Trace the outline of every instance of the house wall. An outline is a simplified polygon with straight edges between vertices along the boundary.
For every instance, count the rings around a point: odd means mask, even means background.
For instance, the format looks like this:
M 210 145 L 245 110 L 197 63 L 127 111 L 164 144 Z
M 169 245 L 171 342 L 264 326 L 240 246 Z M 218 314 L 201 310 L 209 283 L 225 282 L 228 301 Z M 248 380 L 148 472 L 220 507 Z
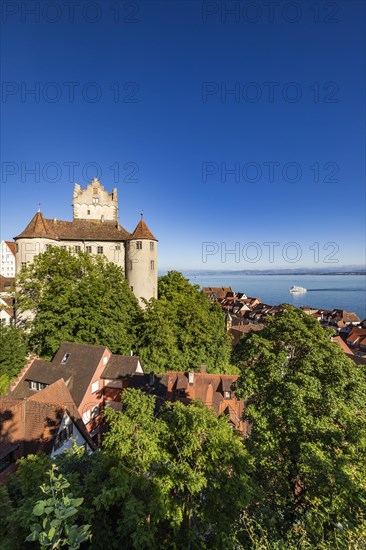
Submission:
M 5 277 L 14 277 L 16 268 L 15 256 L 14 255 L 7 245 L 5 241 L 1 241 L 0 246 L 0 274 Z
M 87 444 L 84 437 L 80 432 L 74 422 L 73 428 L 73 432 L 72 437 L 64 442 L 65 443 L 55 450 L 53 448 L 51 455 L 52 458 L 58 455 L 63 453 L 67 449 L 71 448 L 74 442 L 79 446 L 84 446 L 86 442 L 86 449 L 88 453 L 89 452 L 93 451 L 88 444 Z M 65 412 L 59 428 L 58 433 L 59 433 L 67 426 L 73 423 L 73 422 L 69 415 Z
M 101 376 L 109 359 L 112 354 L 108 349 L 105 349 L 102 357 L 95 371 L 84 397 L 79 406 L 78 410 L 84 422 L 89 433 L 93 432 L 93 436 L 98 433 L 102 420 L 101 412 L 104 405 L 104 381 Z M 94 407 L 99 406 L 99 413 L 94 419 L 92 412 Z M 92 391 L 95 381 L 99 383 L 97 391 Z M 90 419 L 87 421 L 88 410 L 90 413 Z

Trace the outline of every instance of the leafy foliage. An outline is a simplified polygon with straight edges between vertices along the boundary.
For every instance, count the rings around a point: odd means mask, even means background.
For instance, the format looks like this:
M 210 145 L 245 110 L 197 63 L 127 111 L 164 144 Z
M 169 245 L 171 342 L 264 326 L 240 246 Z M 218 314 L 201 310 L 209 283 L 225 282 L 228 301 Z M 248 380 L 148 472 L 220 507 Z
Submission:
M 25 363 L 28 350 L 27 336 L 22 329 L 11 325 L 0 324 L 0 395 L 5 393 L 12 379 L 16 377 Z
M 72 498 L 72 494 L 64 493 L 70 485 L 62 474 L 58 474 L 56 464 L 53 464 L 49 472 L 49 485 L 44 484 L 41 487 L 42 492 L 49 497 L 42 500 L 38 500 L 33 509 L 32 514 L 40 523 L 36 523 L 32 526 L 32 530 L 25 541 L 38 541 L 42 549 L 58 549 L 66 545 L 71 550 L 76 550 L 80 547 L 81 543 L 91 538 L 90 529 L 90 525 L 85 525 L 79 526 L 73 523 L 80 507 L 83 502 L 84 498 Z
M 237 353 L 242 370 L 239 386 L 242 397 L 246 399 L 246 418 L 253 426 L 246 445 L 255 463 L 254 478 L 262 494 L 250 510 L 252 517 L 265 527 L 274 538 L 280 538 L 282 532 L 296 529 L 308 533 L 311 545 L 331 538 L 337 525 L 353 530 L 357 523 L 357 513 L 365 513 L 366 465 L 366 420 L 365 415 L 366 387 L 364 367 L 357 366 L 347 359 L 342 350 L 330 340 L 329 335 L 315 320 L 298 310 L 287 309 L 278 319 L 270 320 L 260 334 L 253 334 L 239 343 Z
M 124 547 L 133 548 L 230 548 L 235 535 L 235 522 L 239 517 L 241 508 L 249 502 L 251 491 L 249 478 L 250 464 L 240 435 L 231 429 L 225 418 L 218 419 L 212 411 L 198 403 L 187 407 L 180 403 L 167 404 L 160 409 L 159 416 L 155 417 L 155 399 L 136 390 L 128 389 L 123 394 L 123 412 L 119 413 L 111 409 L 106 409 L 106 418 L 109 424 L 103 451 L 105 459 L 103 470 L 108 473 L 92 502 L 97 510 L 94 520 L 103 525 L 112 523 L 114 548 Z M 96 549 L 103 547 L 103 540 L 94 540 Z M 97 477 L 93 473 L 93 486 Z
M 113 353 L 128 353 L 134 344 L 136 327 L 141 313 L 136 299 L 128 286 L 122 269 L 102 256 L 95 256 L 80 252 L 76 254 L 56 247 L 49 247 L 46 252 L 37 256 L 32 264 L 21 271 L 17 278 L 19 311 L 24 312 L 30 310 L 34 316 L 30 326 L 30 341 L 37 352 L 45 358 L 51 358 L 63 341 L 70 341 L 82 343 L 106 345 Z
M 139 334 L 138 351 L 145 365 L 156 372 L 163 372 L 174 369 L 182 371 L 197 370 L 201 364 L 206 364 L 209 372 L 229 372 L 230 338 L 226 330 L 224 314 L 218 304 L 211 304 L 208 298 L 200 291 L 198 285 L 192 285 L 180 272 L 172 271 L 165 276 L 160 277 L 158 283 L 159 299 L 148 302 Z

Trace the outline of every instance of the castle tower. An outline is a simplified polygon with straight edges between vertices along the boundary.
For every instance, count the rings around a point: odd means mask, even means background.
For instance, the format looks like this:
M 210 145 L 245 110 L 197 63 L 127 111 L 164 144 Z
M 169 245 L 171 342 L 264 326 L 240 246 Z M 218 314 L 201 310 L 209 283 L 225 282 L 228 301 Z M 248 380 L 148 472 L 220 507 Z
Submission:
M 125 273 L 132 291 L 139 300 L 140 305 L 143 305 L 141 297 L 148 299 L 157 297 L 158 250 L 158 242 L 151 232 L 143 219 L 141 219 L 126 244 L 126 262 Z
M 95 220 L 102 221 L 118 221 L 118 205 L 117 188 L 114 188 L 112 193 L 107 192 L 97 178 L 94 178 L 92 182 L 83 190 L 79 184 L 75 184 L 72 203 L 73 209 L 73 219 Z

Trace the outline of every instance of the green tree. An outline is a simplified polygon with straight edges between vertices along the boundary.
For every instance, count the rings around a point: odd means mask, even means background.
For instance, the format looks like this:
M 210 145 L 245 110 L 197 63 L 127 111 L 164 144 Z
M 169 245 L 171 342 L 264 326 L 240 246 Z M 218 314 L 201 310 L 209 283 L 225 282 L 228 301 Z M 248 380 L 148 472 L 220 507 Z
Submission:
M 239 382 L 239 393 L 246 401 L 246 419 L 253 425 L 246 445 L 254 461 L 254 479 L 262 494 L 250 510 L 251 516 L 277 540 L 282 538 L 283 533 L 305 533 L 313 547 L 322 540 L 331 540 L 336 530 L 351 530 L 358 524 L 357 515 L 365 512 L 366 468 L 366 419 L 365 414 L 366 388 L 364 367 L 353 364 L 336 344 L 331 342 L 329 333 L 322 328 L 317 321 L 298 310 L 288 309 L 276 319 L 270 319 L 261 333 L 251 335 L 238 344 L 236 356 L 242 372 Z
M 28 353 L 28 346 L 26 334 L 22 329 L 11 325 L 6 325 L 0 324 L 0 395 L 5 393 L 10 383 L 18 374 L 26 362 L 26 358 Z
M 157 418 L 155 398 L 129 388 L 123 394 L 123 413 L 108 408 L 105 413 L 109 428 L 104 444 L 105 463 L 101 467 L 102 487 L 94 496 L 93 505 L 96 509 L 94 521 L 99 525 L 111 525 L 111 548 L 157 548 L 176 549 L 233 548 L 236 527 L 241 511 L 248 503 L 251 497 L 251 488 L 249 479 L 250 463 L 240 435 L 231 429 L 226 418 L 217 418 L 213 412 L 199 402 L 186 407 L 180 403 L 167 404 L 161 407 Z M 92 523 L 96 538 L 93 542 L 93 547 L 102 549 L 104 541 L 98 534 L 100 529 Z M 98 476 L 93 472 L 85 484 L 94 487 Z
M 122 269 L 102 256 L 96 256 L 81 252 L 76 254 L 54 247 L 49 247 L 47 251 L 37 256 L 32 264 L 21 271 L 17 278 L 18 292 L 17 296 L 19 312 L 30 310 L 34 316 L 30 324 L 30 342 L 36 351 L 45 358 L 51 358 L 63 341 L 70 341 L 108 346 L 115 353 L 128 353 L 134 344 L 136 327 L 141 313 L 136 299 L 130 289 Z
M 143 360 L 145 366 L 157 372 L 164 372 L 168 370 L 197 370 L 201 364 L 206 364 L 209 372 L 228 372 L 230 368 L 229 364 L 230 348 L 230 337 L 226 330 L 225 317 L 218 304 L 211 304 L 209 300 L 199 289 L 198 285 L 192 285 L 180 272 L 172 271 L 165 276 L 159 278 L 158 285 L 158 300 L 150 300 L 147 305 L 139 332 L 138 351 Z
M 78 513 L 78 509 L 83 503 L 84 498 L 73 498 L 71 493 L 66 492 L 70 485 L 61 473 L 59 473 L 56 464 L 52 464 L 52 466 L 48 473 L 49 477 L 49 484 L 43 484 L 40 489 L 48 498 L 38 500 L 33 508 L 32 515 L 39 522 L 32 525 L 31 532 L 26 539 L 27 542 L 38 541 L 42 549 L 50 548 L 56 550 L 66 545 L 70 550 L 77 550 L 83 542 L 91 539 L 90 525 L 84 525 L 78 526 L 74 522 Z

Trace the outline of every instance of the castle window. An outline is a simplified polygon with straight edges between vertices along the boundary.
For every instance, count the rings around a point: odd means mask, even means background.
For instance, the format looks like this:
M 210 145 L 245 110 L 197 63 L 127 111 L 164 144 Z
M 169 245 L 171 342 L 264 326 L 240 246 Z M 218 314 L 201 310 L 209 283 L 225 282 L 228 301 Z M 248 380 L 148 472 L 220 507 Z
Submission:
M 62 245 L 60 248 L 63 250 L 66 250 L 67 249 L 66 245 Z
M 154 265 L 154 260 L 151 260 L 150 263 L 150 269 L 153 270 L 154 270 L 155 266 Z
M 231 399 L 231 391 L 225 391 L 225 399 Z
M 152 240 L 150 243 L 150 250 L 154 250 L 154 243 Z
M 131 291 L 133 292 L 133 286 L 130 286 Z
M 142 249 L 142 241 L 137 241 L 136 244 L 136 249 Z
M 103 254 L 103 246 L 98 246 L 97 249 L 97 253 L 99 254 Z
M 93 200 L 93 204 L 97 204 L 99 202 L 99 198 L 95 197 L 93 197 L 92 202 Z
M 75 252 L 80 252 L 81 250 L 81 246 L 77 245 L 74 247 Z
M 86 252 L 88 253 L 92 253 L 92 247 L 90 246 L 86 246 Z
M 25 268 L 26 266 L 26 262 L 22 262 L 21 264 L 22 268 Z
M 87 215 L 90 215 L 90 210 L 88 209 L 87 211 Z
M 120 244 L 116 244 L 115 246 L 115 250 L 118 250 L 118 252 L 121 248 Z

